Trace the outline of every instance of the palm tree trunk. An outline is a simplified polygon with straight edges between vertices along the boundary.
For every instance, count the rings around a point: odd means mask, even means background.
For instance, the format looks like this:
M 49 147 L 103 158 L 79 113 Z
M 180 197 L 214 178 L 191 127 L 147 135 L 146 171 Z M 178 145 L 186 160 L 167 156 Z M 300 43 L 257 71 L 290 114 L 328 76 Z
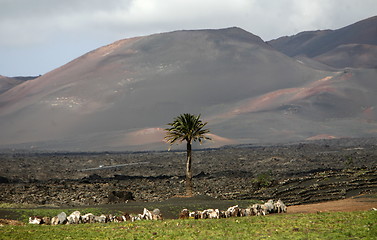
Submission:
M 187 155 L 186 172 L 186 195 L 188 196 L 192 196 L 193 192 L 192 175 L 192 171 L 191 167 L 192 163 L 192 157 L 191 159 L 192 151 L 191 142 L 188 141 L 187 144 Z

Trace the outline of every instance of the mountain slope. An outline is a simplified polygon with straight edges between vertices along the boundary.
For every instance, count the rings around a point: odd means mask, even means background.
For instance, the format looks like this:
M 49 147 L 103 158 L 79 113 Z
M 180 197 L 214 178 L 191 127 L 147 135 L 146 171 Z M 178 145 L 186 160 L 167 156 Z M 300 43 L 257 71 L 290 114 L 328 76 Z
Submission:
M 17 85 L 21 83 L 22 82 L 16 79 L 11 78 L 3 76 L 0 75 L 0 94 L 7 91 L 8 90 Z
M 214 30 L 178 31 L 122 40 L 95 50 L 76 59 L 71 62 L 32 81 L 25 82 L 0 95 L 0 145 L 4 147 L 29 147 L 34 146 L 47 149 L 80 150 L 142 150 L 165 149 L 163 128 L 177 115 L 184 112 L 201 113 L 203 118 L 208 121 L 214 141 L 208 143 L 203 147 L 217 147 L 225 144 L 259 142 L 272 142 L 300 140 L 320 134 L 335 134 L 339 136 L 355 136 L 373 134 L 375 121 L 374 104 L 377 96 L 375 82 L 370 80 L 376 77 L 376 72 L 335 72 L 322 69 L 314 69 L 304 63 L 276 51 L 258 37 L 239 28 Z M 369 91 L 364 99 L 358 99 L 359 94 Z M 362 112 L 368 109 L 369 113 L 367 119 Z
M 370 67 L 370 65 L 374 66 L 373 62 L 375 58 L 375 49 L 371 52 L 365 50 L 366 45 L 377 46 L 377 16 L 375 16 L 337 30 L 313 31 L 303 32 L 293 36 L 287 37 L 283 37 L 267 42 L 276 49 L 290 56 L 295 56 L 304 55 L 310 58 L 315 58 L 320 61 L 335 67 Z M 357 61 L 353 65 L 352 58 L 356 55 L 371 59 L 368 61 Z M 336 62 L 328 55 L 336 54 L 340 55 L 339 51 L 342 51 L 342 61 Z M 352 44 L 353 49 L 353 54 L 347 54 L 350 50 L 350 44 Z
M 318 61 L 334 67 L 341 68 L 345 67 L 364 68 L 377 68 L 377 45 L 359 44 L 343 44 L 323 54 L 316 56 L 314 59 Z
M 38 77 L 31 77 L 33 76 L 27 77 L 7 77 L 0 75 L 0 94 L 1 94 L 18 85 L 26 81 L 31 80 L 36 78 Z

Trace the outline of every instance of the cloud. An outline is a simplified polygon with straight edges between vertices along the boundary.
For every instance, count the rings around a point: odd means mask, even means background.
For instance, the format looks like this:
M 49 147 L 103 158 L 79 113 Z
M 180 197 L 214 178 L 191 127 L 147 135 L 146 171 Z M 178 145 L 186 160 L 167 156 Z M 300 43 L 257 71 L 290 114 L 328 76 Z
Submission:
M 0 30 L 3 36 L 0 40 L 0 44 L 5 45 L 30 45 L 45 42 L 51 40 L 55 36 L 85 33 L 92 32 L 96 32 L 96 25 L 101 24 L 101 16 L 105 14 L 111 15 L 120 8 L 127 7 L 128 0 L 122 2 L 111 0 L 106 1 L 92 0 L 83 0 L 79 1 L 69 0 L 62 1 L 40 0 L 31 1 L 25 0 L 6 0 L 4 5 L 0 2 L 1 6 L 0 11 Z M 116 4 L 117 2 L 123 4 Z
M 136 34 L 141 35 L 161 31 L 168 31 L 180 29 L 207 28 L 217 28 L 233 26 L 239 26 L 258 35 L 267 40 L 282 35 L 297 33 L 298 31 L 322 28 L 330 28 L 334 26 L 340 26 L 350 18 L 353 22 L 355 18 L 362 19 L 358 15 L 370 13 L 370 17 L 377 9 L 375 0 L 363 0 L 361 4 L 355 4 L 353 0 L 318 0 L 314 1 L 308 0 L 283 0 L 277 1 L 247 0 L 220 1 L 212 0 L 203 1 L 199 0 L 166 0 L 162 1 L 152 0 L 109 0 L 105 1 L 99 0 L 82 0 L 78 1 L 72 0 L 59 1 L 43 0 L 2 0 L 0 11 L 0 29 L 3 36 L 0 40 L 0 44 L 11 45 L 18 45 L 38 43 L 49 40 L 60 33 L 71 34 L 86 34 L 93 36 L 104 34 L 113 34 L 118 37 L 122 33 L 126 35 Z M 348 20 L 348 24 L 353 23 Z
M 64 59 L 76 57 L 95 48 L 124 38 L 168 31 L 187 29 L 222 28 L 234 26 L 240 27 L 259 36 L 264 40 L 268 40 L 282 36 L 295 34 L 303 30 L 334 29 L 342 27 L 371 16 L 376 15 L 377 5 L 374 0 L 364 0 L 357 3 L 353 0 L 281 0 L 277 1 L 255 0 L 226 0 L 222 1 L 214 0 L 161 0 L 66 0 L 62 1 L 52 0 L 0 0 L 0 52 L 6 52 L 14 55 L 7 58 L 20 59 L 19 52 L 34 53 L 39 49 L 47 48 L 45 51 L 61 51 L 55 55 L 60 57 L 69 53 Z M 9 63 L 0 62 L 0 74 L 4 74 L 10 68 L 5 65 Z M 61 60 L 60 65 L 65 64 Z
M 205 1 L 191 0 L 193 1 L 171 0 L 165 0 L 161 2 L 153 0 L 133 0 L 127 9 L 120 9 L 102 16 L 104 21 L 115 26 L 128 29 L 134 32 L 149 33 L 161 31 L 168 31 L 184 29 L 211 28 L 234 26 L 234 24 L 228 20 L 233 18 L 244 9 L 246 5 L 250 5 L 249 1 L 241 0 L 237 0 L 232 2 L 211 0 Z

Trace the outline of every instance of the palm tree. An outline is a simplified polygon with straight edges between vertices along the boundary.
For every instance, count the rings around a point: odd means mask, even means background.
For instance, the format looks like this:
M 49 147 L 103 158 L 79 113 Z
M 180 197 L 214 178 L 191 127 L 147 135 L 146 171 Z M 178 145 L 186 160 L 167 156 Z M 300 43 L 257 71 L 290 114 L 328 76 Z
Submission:
M 198 116 L 186 113 L 180 115 L 174 119 L 173 123 L 168 123 L 171 127 L 165 129 L 166 133 L 165 139 L 171 145 L 177 141 L 181 142 L 186 141 L 187 145 L 187 151 L 186 174 L 186 193 L 188 196 L 192 196 L 193 187 L 192 180 L 192 172 L 191 168 L 192 160 L 192 143 L 197 141 L 201 144 L 205 139 L 212 140 L 203 134 L 209 133 L 209 130 L 204 128 L 208 122 L 203 123 L 200 119 L 200 113 Z

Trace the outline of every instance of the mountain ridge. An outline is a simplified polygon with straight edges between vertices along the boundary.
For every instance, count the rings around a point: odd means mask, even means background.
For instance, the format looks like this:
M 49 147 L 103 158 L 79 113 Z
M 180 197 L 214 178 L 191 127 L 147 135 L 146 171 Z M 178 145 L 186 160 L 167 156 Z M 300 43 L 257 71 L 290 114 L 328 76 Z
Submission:
M 337 69 L 292 58 L 278 51 L 259 37 L 240 28 L 233 27 L 216 30 L 182 30 L 120 40 L 92 51 L 38 78 L 19 85 L 0 95 L 0 119 L 3 123 L 0 127 L 0 147 L 33 147 L 62 150 L 155 150 L 168 149 L 163 139 L 163 127 L 174 117 L 183 112 L 201 113 L 204 120 L 208 121 L 214 141 L 205 143 L 202 147 L 218 147 L 223 145 L 265 142 L 281 142 L 303 140 L 319 136 L 344 137 L 374 136 L 377 129 L 375 107 L 377 87 L 374 80 L 376 71 L 364 69 Z
M 329 52 L 343 45 L 351 44 L 370 45 L 377 46 L 377 16 L 374 16 L 336 30 L 322 30 L 301 32 L 295 35 L 283 37 L 268 41 L 269 44 L 276 49 L 292 57 L 302 55 L 319 60 L 320 62 L 337 67 L 352 67 L 357 66 L 350 64 L 333 64 L 320 56 Z M 369 67 L 369 65 L 361 65 L 361 67 Z M 374 56 L 374 52 L 370 55 Z

